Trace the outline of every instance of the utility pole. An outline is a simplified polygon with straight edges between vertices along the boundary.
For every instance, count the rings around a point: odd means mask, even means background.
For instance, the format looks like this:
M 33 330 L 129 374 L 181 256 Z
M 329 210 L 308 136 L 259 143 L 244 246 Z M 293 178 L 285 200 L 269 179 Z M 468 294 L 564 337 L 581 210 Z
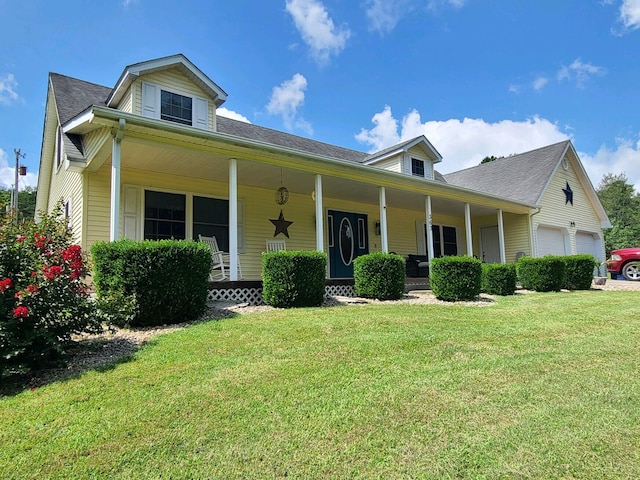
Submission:
M 19 167 L 20 169 L 19 162 L 20 158 L 25 158 L 27 153 L 21 153 L 20 149 L 14 149 L 15 157 L 15 177 L 13 201 L 12 207 L 14 212 L 15 217 L 17 220 L 18 212 L 18 202 L 19 180 L 19 172 L 20 174 Z

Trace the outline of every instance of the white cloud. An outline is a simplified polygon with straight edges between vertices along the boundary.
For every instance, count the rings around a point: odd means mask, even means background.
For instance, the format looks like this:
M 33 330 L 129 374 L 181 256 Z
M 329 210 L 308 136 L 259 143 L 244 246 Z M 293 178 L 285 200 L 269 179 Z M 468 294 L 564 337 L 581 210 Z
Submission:
M 18 84 L 15 78 L 15 76 L 11 73 L 0 76 L 0 104 L 8 105 L 18 100 L 19 96 L 16 90 L 17 90 Z
M 286 80 L 279 86 L 273 88 L 270 100 L 266 107 L 267 111 L 273 115 L 278 115 L 282 116 L 285 126 L 289 130 L 297 129 L 302 130 L 308 134 L 312 134 L 312 129 L 310 124 L 305 120 L 298 116 L 298 109 L 303 105 L 307 86 L 307 79 L 302 75 L 296 72 L 290 80 Z
M 429 9 L 434 10 L 441 6 L 451 6 L 457 8 L 461 8 L 464 4 L 466 0 L 429 0 L 427 4 Z
M 369 21 L 369 28 L 380 33 L 387 33 L 393 30 L 408 9 L 409 0 L 367 0 L 366 14 Z
M 593 184 L 596 188 L 605 174 L 610 173 L 618 174 L 625 173 L 630 183 L 634 185 L 636 192 L 640 193 L 640 134 L 638 140 L 626 139 L 617 139 L 615 149 L 610 148 L 606 145 L 602 145 L 595 154 L 579 153 L 580 158 L 591 179 Z
M 309 47 L 312 55 L 319 64 L 327 63 L 332 55 L 337 55 L 344 49 L 351 33 L 347 27 L 336 28 L 324 5 L 316 0 L 286 0 L 286 9 L 292 16 L 295 24 L 304 41 Z
M 640 0 L 623 0 L 622 4 L 620 8 L 620 18 L 624 26 L 628 30 L 635 30 L 640 28 Z
M 584 88 L 585 84 L 591 77 L 596 75 L 601 76 L 605 74 L 606 70 L 605 68 L 588 63 L 583 63 L 579 57 L 568 66 L 562 66 L 557 75 L 558 81 L 567 80 L 575 80 L 576 84 L 578 88 Z
M 9 155 L 2 149 L 0 149 L 0 187 L 8 189 L 13 188 L 14 182 L 15 168 L 12 166 L 15 165 L 15 157 L 11 156 L 11 168 L 9 165 Z M 37 175 L 28 171 L 27 176 L 19 176 L 19 187 L 21 190 L 28 186 L 35 187 L 37 184 Z
M 539 76 L 541 77 L 537 77 L 532 83 L 532 86 L 535 91 L 539 91 L 543 89 L 548 83 L 549 79 L 543 76 Z
M 621 26 L 612 27 L 612 33 L 620 36 L 635 30 L 640 29 L 640 0 L 622 0 L 619 10 L 618 22 Z M 613 0 L 606 0 L 602 3 L 609 5 L 618 2 Z
M 243 115 L 237 112 L 228 109 L 224 107 L 220 107 L 215 110 L 217 115 L 247 123 L 251 123 L 249 119 Z
M 442 174 L 477 165 L 485 157 L 490 155 L 501 156 L 524 152 L 567 139 L 568 135 L 561 131 L 555 123 L 537 116 L 521 122 L 508 120 L 492 123 L 479 119 L 451 119 L 444 121 L 428 121 L 423 123 L 418 112 L 413 110 L 399 121 L 393 117 L 390 107 L 386 106 L 383 111 L 375 114 L 372 120 L 374 127 L 369 130 L 364 129 L 355 137 L 358 141 L 371 146 L 371 153 L 401 142 L 424 134 L 444 158 L 437 168 Z

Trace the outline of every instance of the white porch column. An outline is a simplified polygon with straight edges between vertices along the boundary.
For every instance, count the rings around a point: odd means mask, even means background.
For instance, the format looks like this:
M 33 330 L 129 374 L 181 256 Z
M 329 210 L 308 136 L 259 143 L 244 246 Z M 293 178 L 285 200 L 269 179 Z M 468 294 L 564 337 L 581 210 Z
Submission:
M 229 160 L 229 235 L 230 273 L 230 281 L 238 281 L 238 209 L 237 186 L 237 161 L 234 157 Z
M 425 196 L 426 222 L 426 227 L 427 249 L 428 261 L 431 262 L 434 257 L 433 235 L 432 226 L 432 209 L 431 196 Z
M 316 250 L 323 253 L 324 249 L 323 214 L 323 204 L 322 181 L 322 177 L 320 174 L 316 174 L 315 179 L 315 217 L 316 239 Z
M 118 240 L 119 236 L 120 190 L 121 150 L 121 141 L 123 137 L 126 124 L 125 119 L 119 119 L 119 123 L 118 128 L 113 135 L 112 146 L 111 188 L 110 197 L 110 241 Z
M 504 236 L 503 213 L 502 209 L 498 209 L 497 213 L 498 221 L 499 248 L 500 250 L 500 260 L 502 264 L 506 264 L 506 256 Z
M 465 202 L 465 225 L 466 229 L 467 251 L 467 256 L 473 256 L 472 228 L 471 223 L 471 219 L 470 204 Z
M 383 253 L 388 253 L 388 246 L 387 227 L 386 204 L 386 192 L 385 187 L 379 187 L 379 194 L 380 214 L 381 236 L 381 248 Z

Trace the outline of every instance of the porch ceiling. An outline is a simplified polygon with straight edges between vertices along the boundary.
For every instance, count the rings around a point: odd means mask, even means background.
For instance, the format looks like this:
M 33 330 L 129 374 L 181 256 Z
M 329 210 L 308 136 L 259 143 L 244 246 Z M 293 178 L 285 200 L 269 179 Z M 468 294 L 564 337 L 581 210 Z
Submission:
M 230 152 L 218 153 L 196 148 L 186 148 L 168 143 L 159 143 L 137 138 L 125 137 L 122 143 L 122 152 L 121 163 L 123 168 L 160 172 L 171 175 L 225 182 L 228 182 Z M 289 168 L 283 168 L 256 161 L 238 160 L 238 183 L 242 185 L 276 190 L 282 184 L 294 193 L 311 195 L 315 187 L 315 173 Z M 379 191 L 376 185 L 347 179 L 322 175 L 323 197 L 347 200 L 355 200 L 362 203 L 379 205 Z M 386 188 L 387 207 L 412 210 L 425 212 L 425 194 Z M 443 198 L 432 195 L 432 210 L 434 214 L 441 212 L 458 216 L 464 215 L 464 202 Z M 472 204 L 471 211 L 474 216 L 495 214 L 495 208 Z

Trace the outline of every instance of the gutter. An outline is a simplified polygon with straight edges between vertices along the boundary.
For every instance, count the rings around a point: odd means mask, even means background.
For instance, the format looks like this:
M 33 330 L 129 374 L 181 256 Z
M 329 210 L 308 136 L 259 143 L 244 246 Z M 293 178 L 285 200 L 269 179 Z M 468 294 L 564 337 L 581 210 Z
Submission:
M 101 106 L 92 106 L 90 116 L 83 112 L 92 124 L 115 128 L 121 120 L 125 120 L 129 131 L 133 125 L 160 130 L 207 141 L 216 141 L 231 145 L 300 158 L 349 169 L 361 169 L 373 176 L 372 180 L 379 180 L 378 185 L 424 195 L 431 195 L 438 194 L 443 198 L 470 203 L 474 200 L 478 203 L 488 200 L 497 204 L 515 206 L 518 210 L 525 209 L 538 208 L 538 206 L 509 200 L 469 189 L 448 184 L 442 184 L 433 180 L 422 180 L 405 174 L 384 170 L 373 166 L 350 162 L 332 157 L 312 154 L 292 148 L 217 132 L 207 131 L 140 116 Z M 462 195 L 463 199 L 458 198 L 451 193 Z M 414 187 L 407 190 L 407 186 Z M 73 120 L 66 125 L 72 124 Z

